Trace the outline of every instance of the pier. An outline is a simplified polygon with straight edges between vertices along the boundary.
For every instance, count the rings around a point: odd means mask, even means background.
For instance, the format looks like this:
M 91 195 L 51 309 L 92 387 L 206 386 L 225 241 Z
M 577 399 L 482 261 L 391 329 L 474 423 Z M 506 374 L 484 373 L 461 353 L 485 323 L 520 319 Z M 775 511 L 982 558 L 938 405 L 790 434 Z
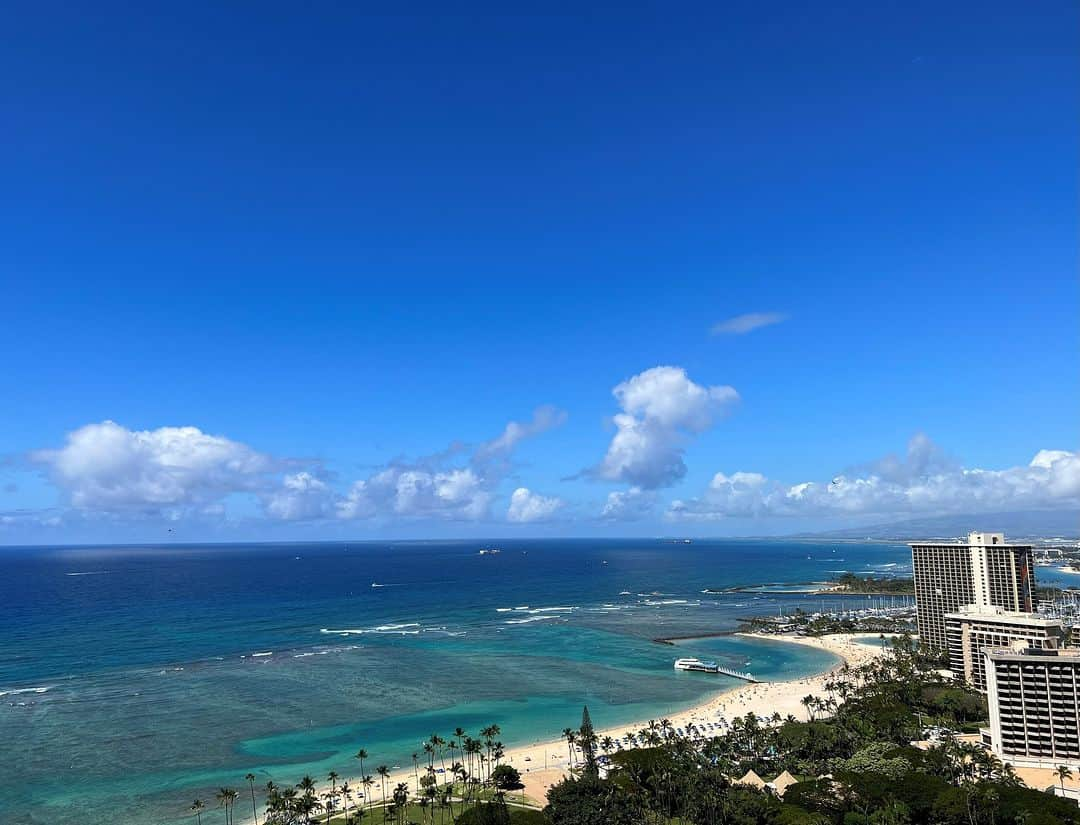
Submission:
M 741 679 L 750 683 L 760 683 L 760 681 L 755 678 L 750 673 L 736 670 L 722 666 L 717 666 L 717 672 L 721 674 Z

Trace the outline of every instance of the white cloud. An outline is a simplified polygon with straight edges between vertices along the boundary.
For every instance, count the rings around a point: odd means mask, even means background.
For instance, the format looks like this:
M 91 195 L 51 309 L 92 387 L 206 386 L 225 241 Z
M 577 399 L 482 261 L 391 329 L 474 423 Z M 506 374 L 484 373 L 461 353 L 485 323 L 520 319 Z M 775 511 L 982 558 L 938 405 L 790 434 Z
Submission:
M 51 480 L 67 495 L 73 509 L 111 514 L 155 514 L 175 517 L 184 512 L 201 511 L 218 506 L 228 495 L 240 491 L 256 491 L 265 487 L 278 465 L 271 457 L 225 437 L 209 435 L 194 427 L 164 427 L 150 431 L 131 431 L 111 421 L 87 425 L 68 434 L 64 447 L 31 453 L 31 461 L 45 467 Z
M 839 475 L 828 481 L 809 481 L 787 486 L 753 473 L 716 474 L 700 498 L 672 501 L 666 516 L 676 520 L 714 520 L 728 517 L 874 515 L 974 513 L 1029 509 L 1043 509 L 1080 504 L 1080 453 L 1057 450 L 1041 450 L 1027 465 L 999 470 L 963 467 L 947 458 L 926 436 L 919 434 L 912 439 L 904 460 L 891 456 Z
M 335 513 L 341 519 L 358 519 L 388 516 L 407 518 L 441 518 L 457 520 L 479 520 L 487 517 L 498 486 L 510 470 L 512 452 L 522 441 L 561 425 L 566 419 L 566 413 L 553 407 L 543 406 L 535 411 L 531 422 L 510 421 L 496 438 L 481 444 L 469 455 L 462 458 L 462 450 L 456 450 L 410 463 L 398 461 L 368 478 L 354 483 L 345 497 L 338 500 Z M 456 466 L 448 462 L 455 458 L 460 462 Z
M 376 513 L 376 507 L 368 493 L 368 485 L 366 481 L 360 480 L 353 483 L 344 497 L 335 503 L 335 514 L 338 518 L 350 520 L 372 518 Z
M 713 326 L 711 331 L 713 335 L 743 335 L 761 328 L 777 324 L 787 320 L 788 316 L 782 313 L 772 312 L 759 312 L 739 315 L 717 323 Z
M 567 420 L 567 413 L 551 405 L 544 405 L 535 410 L 531 421 L 527 422 L 510 421 L 501 434 L 496 438 L 481 445 L 476 452 L 476 456 L 480 460 L 509 453 L 523 440 L 562 425 Z
M 716 418 L 739 399 L 738 393 L 730 386 L 705 387 L 692 382 L 681 367 L 659 366 L 645 371 L 616 386 L 612 392 L 623 411 L 612 418 L 616 431 L 603 460 L 593 473 L 600 478 L 626 482 L 643 489 L 653 489 L 673 483 L 686 473 L 682 445 L 688 436 L 708 429 Z
M 528 523 L 549 520 L 564 506 L 565 502 L 558 497 L 547 497 L 531 492 L 528 488 L 520 487 L 513 492 L 506 517 L 509 522 Z
M 375 517 L 436 518 L 455 520 L 479 520 L 487 515 L 497 479 L 483 477 L 470 467 L 438 469 L 421 465 L 395 464 L 383 469 L 366 479 L 355 482 L 347 494 L 336 502 L 336 516 L 342 519 L 363 519 Z
M 512 469 L 512 452 L 523 440 L 562 424 L 566 414 L 552 407 L 540 407 L 529 422 L 509 422 L 499 436 L 478 446 L 471 454 L 459 444 L 442 454 L 410 462 L 397 461 L 354 483 L 342 496 L 318 461 L 277 458 L 230 439 L 205 433 L 195 427 L 164 427 L 150 431 L 133 431 L 111 421 L 87 425 L 71 432 L 62 448 L 31 453 L 30 461 L 42 467 L 70 504 L 69 513 L 94 516 L 222 519 L 230 497 L 240 493 L 261 504 L 266 516 L 277 520 L 433 518 L 475 520 L 487 517 L 498 486 Z M 4 514 L 3 524 L 15 523 L 15 515 Z
M 323 518 L 331 512 L 334 502 L 334 493 L 326 482 L 306 471 L 284 476 L 281 487 L 264 496 L 263 502 L 266 513 L 273 518 L 284 520 L 309 520 Z
M 655 492 L 643 490 L 637 486 L 625 491 L 614 491 L 609 493 L 601 512 L 601 518 L 606 520 L 621 521 L 629 521 L 641 519 L 650 516 L 655 509 L 658 498 Z

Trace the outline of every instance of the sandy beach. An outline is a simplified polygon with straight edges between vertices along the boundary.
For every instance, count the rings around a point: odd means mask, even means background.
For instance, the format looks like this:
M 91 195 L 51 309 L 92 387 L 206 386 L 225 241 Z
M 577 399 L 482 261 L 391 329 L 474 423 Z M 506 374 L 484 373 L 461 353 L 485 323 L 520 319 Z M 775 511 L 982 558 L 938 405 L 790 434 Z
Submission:
M 855 668 L 882 654 L 881 648 L 856 642 L 853 634 L 837 634 L 824 637 L 781 637 L 757 634 L 736 634 L 782 644 L 798 644 L 817 648 L 836 654 L 843 662 L 828 671 L 801 679 L 740 685 L 720 691 L 698 705 L 668 714 L 666 718 L 677 728 L 692 723 L 699 727 L 723 717 L 728 720 L 751 713 L 767 717 L 776 712 L 785 717 L 790 714 L 801 720 L 807 719 L 807 711 L 800 701 L 808 694 L 825 696 L 824 683 L 844 662 Z M 545 804 L 547 790 L 567 775 L 569 757 L 566 741 L 553 732 L 556 738 L 508 748 L 502 762 L 514 766 L 521 773 L 526 798 L 539 806 Z M 636 733 L 648 725 L 648 718 L 632 723 L 597 731 L 599 738 L 619 739 L 631 733 Z M 387 784 L 388 790 L 400 782 L 407 782 L 412 794 L 415 790 L 415 777 L 411 768 L 395 771 Z M 372 789 L 372 798 L 376 804 L 381 803 L 381 792 L 377 783 Z M 356 777 L 350 776 L 347 781 L 355 788 L 362 787 Z M 576 720 L 558 720 L 564 726 L 576 726 Z M 512 796 L 519 800 L 521 792 L 513 792 Z

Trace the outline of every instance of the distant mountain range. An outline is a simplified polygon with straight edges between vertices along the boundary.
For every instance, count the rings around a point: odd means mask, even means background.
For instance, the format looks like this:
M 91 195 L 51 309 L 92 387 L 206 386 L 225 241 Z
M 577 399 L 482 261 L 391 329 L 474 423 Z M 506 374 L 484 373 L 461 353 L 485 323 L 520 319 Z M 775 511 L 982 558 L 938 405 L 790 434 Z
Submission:
M 890 540 L 906 541 L 937 538 L 955 538 L 976 530 L 1005 533 L 1008 539 L 1080 538 L 1080 510 L 1060 510 L 1056 511 L 1027 511 L 974 515 L 955 515 L 919 518 L 883 524 L 812 533 L 801 533 L 796 537 L 815 538 Z

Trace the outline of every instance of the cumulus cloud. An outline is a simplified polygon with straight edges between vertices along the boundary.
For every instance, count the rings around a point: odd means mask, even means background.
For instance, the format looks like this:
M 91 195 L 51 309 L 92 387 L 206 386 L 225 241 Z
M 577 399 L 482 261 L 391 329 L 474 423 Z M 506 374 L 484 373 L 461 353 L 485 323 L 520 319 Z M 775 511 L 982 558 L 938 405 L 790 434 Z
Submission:
M 85 516 L 154 517 L 173 520 L 193 517 L 222 518 L 230 495 L 243 494 L 259 503 L 268 518 L 286 521 L 330 519 L 397 518 L 438 518 L 472 520 L 486 518 L 498 486 L 512 469 L 512 452 L 522 441 L 562 424 L 566 414 L 552 407 L 540 407 L 528 422 L 510 421 L 498 436 L 471 450 L 457 443 L 443 453 L 411 462 L 399 460 L 352 484 L 343 495 L 334 488 L 331 477 L 318 461 L 277 458 L 225 437 L 206 433 L 195 427 L 169 427 L 137 432 L 110 421 L 87 425 L 69 433 L 62 448 L 32 452 L 29 457 L 64 494 L 70 512 Z M 16 515 L 6 515 L 0 524 L 15 523 Z
M 524 487 L 519 487 L 512 494 L 506 517 L 509 522 L 526 523 L 550 520 L 566 503 L 558 497 L 546 497 L 533 492 Z
M 530 422 L 510 421 L 498 436 L 477 446 L 471 453 L 463 448 L 411 462 L 397 462 L 352 485 L 347 494 L 335 503 L 335 515 L 342 519 L 363 519 L 382 516 L 409 518 L 442 518 L 456 520 L 478 520 L 487 517 L 498 486 L 510 471 L 512 451 L 523 441 L 561 425 L 566 419 L 566 413 L 553 407 L 543 406 L 535 411 Z
M 775 312 L 758 312 L 739 315 L 717 323 L 711 329 L 712 335 L 743 335 L 761 328 L 781 323 L 789 318 L 786 314 Z
M 601 519 L 616 521 L 630 521 L 642 519 L 652 515 L 657 503 L 658 497 L 655 492 L 643 490 L 637 486 L 624 491 L 614 491 L 609 493 L 601 512 Z
M 809 481 L 787 486 L 750 472 L 717 473 L 699 498 L 672 501 L 666 516 L 675 520 L 715 520 L 729 517 L 875 515 L 974 513 L 1021 509 L 1043 509 L 1080 504 L 1080 453 L 1060 450 L 1042 450 L 1026 465 L 998 470 L 964 467 L 948 458 L 923 434 L 912 438 L 905 458 L 889 457 L 841 474 L 828 481 Z
M 686 467 L 682 459 L 683 445 L 688 437 L 704 431 L 739 398 L 738 393 L 730 386 L 704 386 L 694 383 L 681 367 L 659 366 L 645 371 L 616 386 L 612 392 L 623 411 L 612 418 L 616 431 L 602 462 L 591 472 L 597 477 L 614 481 L 622 481 L 643 489 L 654 489 L 671 484 L 685 475 Z
M 365 479 L 355 482 L 345 496 L 336 503 L 336 515 L 343 519 L 362 519 L 376 516 L 422 518 L 444 518 L 458 520 L 475 520 L 486 516 L 493 493 L 494 479 L 485 478 L 470 468 L 449 468 L 440 470 L 420 465 L 399 464 L 388 467 Z
M 280 520 L 310 520 L 322 518 L 331 513 L 335 494 L 326 482 L 309 472 L 302 471 L 285 476 L 280 487 L 271 491 L 263 496 L 263 505 L 267 515 Z
M 195 427 L 167 427 L 146 431 L 131 431 L 111 421 L 86 425 L 68 434 L 63 448 L 33 452 L 29 460 L 43 467 L 54 484 L 64 491 L 73 509 L 105 513 L 175 515 L 216 507 L 230 494 L 240 491 L 254 492 L 264 489 L 280 466 L 273 458 L 228 438 L 207 434 Z

